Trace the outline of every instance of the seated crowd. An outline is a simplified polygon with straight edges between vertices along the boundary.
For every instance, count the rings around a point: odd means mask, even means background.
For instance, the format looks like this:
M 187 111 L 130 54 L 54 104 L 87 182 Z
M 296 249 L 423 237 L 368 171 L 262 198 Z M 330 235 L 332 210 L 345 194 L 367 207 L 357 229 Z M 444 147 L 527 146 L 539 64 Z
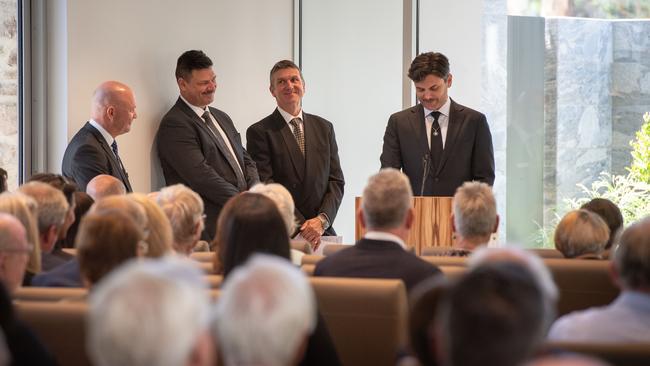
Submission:
M 179 183 L 152 193 L 128 193 L 120 180 L 102 174 L 89 181 L 84 192 L 77 192 L 74 184 L 57 174 L 38 174 L 15 191 L 0 193 L 0 365 L 58 364 L 48 349 L 12 309 L 12 297 L 23 287 L 62 287 L 90 289 L 83 296 L 64 300 L 88 304 L 86 348 L 93 365 L 346 365 L 338 343 L 355 341 L 335 339 L 307 272 L 299 269 L 305 253 L 292 248 L 290 239 L 296 230 L 294 199 L 281 184 L 260 184 L 230 199 L 219 215 L 215 237 L 210 243 L 200 240 L 205 226 L 204 203 L 199 195 Z M 453 276 L 437 257 L 415 254 L 407 241 L 415 219 L 412 190 L 407 176 L 389 167 L 370 177 L 363 193 L 357 219 L 366 232 L 357 243 L 317 259 L 312 278 L 327 277 L 396 279 L 402 281 L 408 298 L 408 340 L 387 364 L 464 366 L 483 365 L 607 365 L 600 360 L 545 348 L 553 342 L 581 342 L 593 344 L 650 344 L 650 217 L 623 228 L 622 212 L 610 201 L 597 198 L 564 216 L 554 232 L 555 247 L 566 258 L 553 260 L 582 262 L 611 261 L 611 278 L 621 292 L 610 305 L 557 315 L 557 304 L 562 295 L 545 260 L 533 251 L 495 243 L 499 220 L 492 188 L 484 183 L 467 182 L 457 189 L 452 205 L 453 245 L 436 255 L 461 259 L 462 273 Z M 209 270 L 194 259 L 197 252 L 212 252 Z M 224 278 L 218 292 L 212 292 L 206 272 Z

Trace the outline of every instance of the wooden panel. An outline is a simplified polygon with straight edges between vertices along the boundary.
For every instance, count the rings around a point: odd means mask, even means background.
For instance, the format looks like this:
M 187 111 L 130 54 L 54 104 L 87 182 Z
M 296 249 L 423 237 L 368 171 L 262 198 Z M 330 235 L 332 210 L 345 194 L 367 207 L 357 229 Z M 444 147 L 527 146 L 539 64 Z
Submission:
M 420 255 L 422 248 L 440 246 L 452 246 L 452 232 L 451 223 L 452 197 L 413 197 L 413 205 L 415 212 L 415 221 L 407 239 L 407 245 L 414 247 L 416 254 Z M 365 231 L 357 218 L 355 221 L 355 239 L 359 240 Z M 361 204 L 361 197 L 355 197 L 355 211 L 358 212 Z

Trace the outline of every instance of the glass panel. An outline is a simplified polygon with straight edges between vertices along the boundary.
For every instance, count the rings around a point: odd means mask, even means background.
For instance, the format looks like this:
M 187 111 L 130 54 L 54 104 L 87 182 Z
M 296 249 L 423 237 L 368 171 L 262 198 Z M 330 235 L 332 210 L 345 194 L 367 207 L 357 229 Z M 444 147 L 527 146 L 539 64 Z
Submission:
M 19 132 L 18 109 L 18 37 L 17 14 L 17 0 L 2 0 L 0 4 L 0 167 L 8 171 L 8 184 L 10 191 L 18 186 L 19 158 Z

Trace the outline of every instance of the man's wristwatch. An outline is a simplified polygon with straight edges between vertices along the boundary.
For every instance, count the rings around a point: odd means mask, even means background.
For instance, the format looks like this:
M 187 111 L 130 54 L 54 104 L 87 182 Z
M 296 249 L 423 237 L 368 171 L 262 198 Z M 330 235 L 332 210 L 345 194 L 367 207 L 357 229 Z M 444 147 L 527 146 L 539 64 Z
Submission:
M 323 229 L 324 231 L 326 230 L 330 227 L 330 223 L 328 218 L 326 214 L 322 213 L 321 213 L 317 215 L 317 217 L 320 221 Z

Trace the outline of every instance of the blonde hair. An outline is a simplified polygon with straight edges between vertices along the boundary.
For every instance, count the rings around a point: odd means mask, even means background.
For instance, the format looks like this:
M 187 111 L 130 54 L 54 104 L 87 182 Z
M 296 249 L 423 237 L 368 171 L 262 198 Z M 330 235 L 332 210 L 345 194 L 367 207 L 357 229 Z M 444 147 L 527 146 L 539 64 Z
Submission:
M 149 235 L 147 239 L 148 247 L 146 254 L 147 257 L 161 257 L 168 254 L 172 251 L 173 233 L 169 220 L 160 207 L 151 199 L 144 194 L 140 193 L 129 193 L 126 197 L 141 206 L 144 210 L 148 220 Z
M 18 219 L 24 226 L 26 233 L 27 241 L 31 244 L 33 248 L 29 255 L 26 270 L 33 274 L 41 273 L 41 249 L 39 244 L 40 240 L 37 224 L 37 213 L 38 207 L 36 201 L 32 198 L 22 193 L 17 192 L 13 193 L 5 192 L 0 195 L 0 212 L 4 212 L 12 215 Z
M 196 231 L 196 225 L 201 222 L 204 209 L 204 203 L 200 196 L 195 192 L 189 188 L 181 184 L 176 184 L 162 189 L 158 194 L 156 201 L 169 220 L 172 229 L 174 242 L 173 245 L 175 250 L 180 253 L 190 253 L 198 238 L 195 237 Z
M 607 225 L 599 215 L 584 209 L 570 211 L 562 219 L 556 228 L 554 237 L 555 247 L 567 258 L 574 258 L 583 255 L 590 254 L 599 255 L 605 247 L 609 238 L 609 229 Z

